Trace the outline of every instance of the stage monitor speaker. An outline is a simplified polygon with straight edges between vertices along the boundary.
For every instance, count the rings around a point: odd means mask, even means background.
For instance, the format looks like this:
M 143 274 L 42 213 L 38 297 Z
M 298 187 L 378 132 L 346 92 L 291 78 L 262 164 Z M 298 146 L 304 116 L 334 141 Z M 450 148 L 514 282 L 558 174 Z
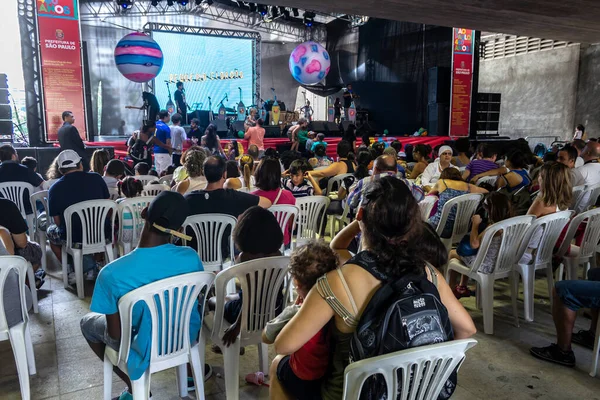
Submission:
M 324 121 L 311 121 L 308 128 L 309 131 L 313 131 L 317 133 L 326 133 L 327 131 L 326 126 L 326 122 Z
M 279 127 L 280 126 L 264 126 L 265 132 L 265 138 L 277 138 L 281 137 L 281 131 Z
M 217 129 L 217 134 L 221 137 L 226 137 L 228 132 L 228 128 L 227 125 L 226 120 L 217 119 L 212 121 L 212 125 L 213 123 L 216 127 Z
M 434 103 L 428 105 L 428 134 L 432 136 L 448 136 L 449 112 L 449 104 L 445 103 Z
M 433 67 L 428 70 L 428 104 L 437 103 L 449 103 L 450 99 L 450 81 L 451 83 L 450 69 L 446 67 Z
M 334 122 L 326 122 L 326 129 L 329 136 L 341 136 L 340 128 L 339 125 Z
M 209 111 L 205 110 L 197 110 L 188 114 L 188 124 L 190 123 L 191 119 L 195 118 L 199 120 L 199 124 L 198 125 L 205 128 L 206 127 L 210 124 L 209 117 Z

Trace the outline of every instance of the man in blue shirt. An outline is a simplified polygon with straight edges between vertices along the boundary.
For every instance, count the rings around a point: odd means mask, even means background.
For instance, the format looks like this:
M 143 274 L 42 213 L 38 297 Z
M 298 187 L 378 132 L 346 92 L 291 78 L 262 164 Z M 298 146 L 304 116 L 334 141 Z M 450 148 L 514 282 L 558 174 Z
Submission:
M 0 183 L 11 182 L 23 182 L 31 184 L 35 188 L 41 186 L 44 180 L 32 170 L 18 162 L 18 156 L 16 150 L 9 144 L 0 146 Z M 33 211 L 28 197 L 34 193 L 29 193 L 26 189 L 23 194 L 23 203 L 26 214 L 30 215 Z
M 165 191 L 158 195 L 142 213 L 145 223 L 138 247 L 130 253 L 110 263 L 101 270 L 96 283 L 90 307 L 92 312 L 84 316 L 81 321 L 82 332 L 92 350 L 103 360 L 106 345 L 119 351 L 121 335 L 121 327 L 118 302 L 124 295 L 138 288 L 156 281 L 188 273 L 203 271 L 203 266 L 196 252 L 189 247 L 181 247 L 170 244 L 172 235 L 188 240 L 192 239 L 181 232 L 182 225 L 189 213 L 189 207 L 183 196 L 175 192 Z M 132 344 L 127 363 L 128 375 L 115 367 L 114 371 L 129 387 L 117 398 L 121 400 L 132 399 L 130 378 L 137 381 L 149 366 L 151 343 L 151 319 L 146 305 L 139 303 L 132 310 Z M 201 325 L 201 319 L 196 301 L 192 309 L 189 335 L 192 343 L 197 342 Z
M 156 123 L 156 133 L 153 141 L 154 145 L 153 152 L 154 150 L 154 161 L 155 169 L 159 175 L 171 165 L 171 154 L 172 150 L 171 145 L 171 131 L 168 124 L 170 120 L 170 116 L 168 112 L 162 109 L 159 114 L 159 119 Z

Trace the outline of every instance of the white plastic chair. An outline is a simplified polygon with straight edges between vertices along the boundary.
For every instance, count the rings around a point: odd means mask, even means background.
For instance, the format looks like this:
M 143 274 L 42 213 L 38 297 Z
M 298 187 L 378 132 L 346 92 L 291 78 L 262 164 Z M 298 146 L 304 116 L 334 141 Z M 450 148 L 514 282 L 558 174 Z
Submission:
M 48 190 L 43 190 L 30 195 L 30 199 L 31 207 L 33 211 L 34 225 L 33 231 L 30 231 L 31 238 L 37 235 L 37 241 L 41 248 L 42 252 L 42 258 L 41 265 L 43 270 L 46 270 L 47 264 L 46 250 L 47 248 L 47 240 L 46 231 L 39 229 L 38 222 L 41 213 L 37 210 L 37 202 L 40 202 L 43 206 L 44 210 L 46 214 L 46 218 L 48 222 L 47 225 L 49 225 L 51 216 L 49 216 L 48 205 L 47 198 L 48 200 Z
M 435 204 L 439 199 L 437 196 L 425 196 L 423 200 L 422 201 L 418 203 L 421 215 L 422 220 L 427 221 L 428 221 L 429 218 Z
M 331 221 L 330 220 L 331 228 L 331 239 L 333 239 L 336 233 L 343 229 L 347 225 L 351 222 L 349 217 L 350 211 L 350 205 L 345 199 L 343 202 L 344 205 L 342 215 L 330 215 Z
M 220 346 L 223 353 L 225 374 L 226 398 L 230 400 L 237 400 L 239 396 L 239 354 L 240 346 L 257 345 L 259 354 L 259 368 L 266 376 L 269 372 L 268 359 L 268 346 L 262 342 L 262 331 L 268 322 L 276 316 L 275 312 L 277 296 L 277 291 L 281 288 L 288 269 L 289 257 L 282 256 L 257 259 L 235 265 L 219 273 L 215 279 L 216 299 L 215 313 L 205 316 L 203 327 L 210 333 L 211 341 Z M 243 293 L 243 302 L 241 310 L 241 327 L 240 334 L 235 342 L 228 347 L 224 346 L 222 339 L 227 323 L 223 318 L 226 289 L 228 282 L 236 278 L 241 286 Z
M 183 225 L 185 231 L 188 227 L 192 230 L 197 242 L 197 251 L 203 264 L 205 271 L 218 272 L 226 268 L 222 252 L 222 247 L 223 237 L 227 229 L 230 228 L 229 247 L 231 264 L 233 264 L 235 259 L 233 238 L 231 234 L 237 223 L 237 219 L 232 216 L 224 214 L 202 214 L 189 216 L 185 221 Z
M 327 195 L 328 195 L 333 191 L 335 191 L 334 186 L 339 191 L 343 184 L 344 180 L 345 179 L 349 177 L 354 177 L 355 176 L 351 173 L 347 173 L 345 174 L 337 175 L 332 177 L 328 179 L 327 189 L 325 193 L 322 194 Z
M 486 177 L 481 177 L 481 178 L 477 180 L 476 184 L 479 185 L 482 183 L 486 183 L 490 184 L 494 187 L 495 187 L 498 177 L 496 176 L 484 176 Z
M 550 301 L 552 301 L 552 291 L 554 284 L 552 262 L 552 258 L 558 239 L 564 228 L 569 222 L 574 211 L 564 211 L 548 215 L 534 220 L 525 234 L 524 238 L 530 240 L 524 240 L 521 244 L 522 249 L 518 253 L 525 254 L 531 241 L 537 235 L 538 230 L 542 230 L 533 256 L 530 260 L 522 259 L 516 264 L 515 269 L 521 277 L 523 281 L 524 315 L 526 321 L 532 322 L 534 318 L 534 293 L 535 271 L 545 269 L 546 273 Z M 513 290 L 513 302 L 517 302 L 519 281 L 518 277 L 512 281 L 515 286 Z M 521 263 L 524 261 L 529 261 L 526 263 Z
M 577 210 L 577 205 L 581 198 L 585 188 L 585 185 L 579 185 L 581 186 L 577 186 L 573 187 L 572 192 L 572 200 L 571 204 L 569 208 L 571 210 Z
M 506 278 L 517 279 L 513 274 L 513 267 L 522 257 L 524 249 L 520 249 L 520 244 L 528 239 L 524 236 L 535 216 L 518 216 L 493 224 L 486 229 L 478 253 L 471 269 L 455 258 L 450 260 L 446 272 L 446 278 L 449 283 L 450 271 L 454 270 L 473 279 L 477 282 L 477 305 L 482 304 L 483 308 L 484 330 L 485 334 L 493 334 L 493 312 L 494 284 L 495 280 Z M 493 273 L 487 274 L 477 272 L 485 260 L 490 245 L 495 234 L 501 231 L 501 245 L 493 266 Z M 513 308 L 516 324 L 518 324 L 518 318 L 515 301 Z M 511 291 L 515 286 L 511 285 Z
M 156 196 L 162 192 L 165 191 L 169 191 L 170 187 L 166 185 L 160 184 L 147 184 L 149 185 L 145 185 L 142 192 L 142 196 Z
M 162 177 L 159 179 L 159 183 L 166 185 L 170 187 L 171 183 L 173 179 L 173 174 L 169 174 L 171 175 L 166 175 Z
M 599 320 L 596 327 L 596 333 L 594 341 L 593 352 L 592 366 L 591 368 L 590 375 L 591 377 L 595 377 L 597 373 L 600 347 L 600 318 Z
M 90 200 L 77 203 L 68 207 L 64 213 L 66 227 L 67 239 L 66 243 L 62 247 L 62 270 L 64 287 L 69 288 L 68 277 L 67 254 L 71 254 L 73 258 L 76 281 L 77 293 L 79 298 L 84 298 L 83 265 L 83 255 L 105 252 L 107 257 L 111 263 L 114 259 L 114 255 L 113 244 L 114 240 L 113 235 L 115 218 L 118 210 L 117 205 L 113 200 Z M 81 248 L 75 248 L 73 240 L 73 218 L 76 214 L 79 217 L 81 226 L 82 236 Z M 110 223 L 110 236 L 107 237 L 105 231 L 105 221 L 108 219 Z
M 600 240 L 600 208 L 596 208 L 579 214 L 571 220 L 567 233 L 557 255 L 563 258 L 557 274 L 557 280 L 562 280 L 564 266 L 566 269 L 566 279 L 573 280 L 577 279 L 577 270 L 579 265 L 584 265 L 583 275 L 583 279 L 586 279 L 588 269 L 596 267 L 596 249 Z M 581 223 L 587 219 L 582 239 L 581 246 L 571 245 L 571 243 L 574 238 Z M 565 253 L 569 250 L 569 256 Z
M 138 176 L 134 176 L 134 178 L 141 181 L 143 185 L 144 186 L 148 185 L 151 182 L 155 181 L 159 181 L 159 177 L 158 177 L 151 175 L 140 175 Z
M 296 224 L 297 231 L 294 239 L 292 242 L 291 249 L 301 246 L 311 239 L 316 239 L 320 234 L 325 217 L 325 212 L 331 200 L 325 196 L 308 196 L 306 197 L 296 199 L 296 206 L 299 210 L 299 213 L 296 219 Z
M 31 196 L 34 192 L 35 188 L 31 184 L 24 182 L 7 182 L 3 183 L 0 183 L 0 197 L 13 201 L 17 206 L 23 217 L 27 222 L 29 235 L 33 237 L 34 227 L 34 213 L 26 215 L 24 195 Z
M 268 210 L 274 215 L 282 231 L 285 235 L 286 232 L 293 233 L 295 226 L 296 217 L 298 216 L 299 212 L 298 207 L 291 205 L 272 205 Z M 283 252 L 283 245 L 282 250 Z
M 177 366 L 177 380 L 180 398 L 188 396 L 187 381 L 187 363 L 191 364 L 195 382 L 197 398 L 204 399 L 204 356 L 205 340 L 201 329 L 198 343 L 191 345 L 189 333 L 192 309 L 201 292 L 207 292 L 214 280 L 214 274 L 207 272 L 195 272 L 160 280 L 141 287 L 128 293 L 120 299 L 118 304 L 121 323 L 121 344 L 118 352 L 106 345 L 104 360 L 104 400 L 111 400 L 113 366 L 117 366 L 128 375 L 127 363 L 132 339 L 132 326 L 131 313 L 137 302 L 144 302 L 148 308 L 152 321 L 152 331 L 149 367 L 139 379 L 131 381 L 133 400 L 144 400 L 149 398 L 151 374 Z M 202 306 L 203 311 L 207 295 L 203 296 Z
M 450 250 L 453 244 L 459 242 L 469 231 L 469 225 L 474 214 L 483 197 L 482 194 L 464 194 L 449 200 L 444 204 L 440 220 L 437 228 L 437 232 L 447 249 Z M 440 237 L 443 231 L 451 210 L 455 206 L 456 208 L 456 214 L 453 226 L 452 234 L 450 238 L 446 238 Z
M 19 256 L 0 256 L 0 341 L 9 340 L 14 354 L 17 370 L 22 398 L 26 400 L 30 400 L 30 388 L 29 375 L 36 375 L 36 369 L 34 352 L 31 337 L 29 325 L 29 318 L 26 306 L 25 291 L 25 277 L 28 266 L 27 261 Z M 7 278 L 10 271 L 15 271 L 18 277 L 19 299 L 21 306 L 21 322 L 9 328 L 5 313 L 4 297 L 3 294 Z
M 108 188 L 108 189 L 110 196 L 110 200 L 116 200 L 120 198 L 121 197 L 125 197 L 119 195 L 118 189 L 114 188 Z
M 141 216 L 142 211 L 151 203 L 154 198 L 150 196 L 143 196 L 145 197 L 126 198 L 118 203 L 119 230 L 118 235 L 118 246 L 120 249 L 121 256 L 125 255 L 132 251 L 138 244 L 142 229 L 144 224 L 144 220 Z M 124 233 L 123 223 L 124 219 L 124 213 L 129 213 L 132 217 L 132 237 L 131 241 L 125 241 L 123 233 Z
M 575 209 L 579 213 L 584 212 L 589 208 L 595 205 L 597 201 L 600 196 L 600 183 L 593 185 L 586 185 L 584 190 L 579 198 L 578 202 Z
M 465 352 L 477 344 L 476 339 L 462 339 L 436 344 L 416 347 L 367 359 L 352 363 L 345 368 L 343 400 L 358 400 L 365 382 L 370 376 L 381 374 L 387 384 L 387 399 L 436 400 L 452 372 L 460 367 L 466 356 Z

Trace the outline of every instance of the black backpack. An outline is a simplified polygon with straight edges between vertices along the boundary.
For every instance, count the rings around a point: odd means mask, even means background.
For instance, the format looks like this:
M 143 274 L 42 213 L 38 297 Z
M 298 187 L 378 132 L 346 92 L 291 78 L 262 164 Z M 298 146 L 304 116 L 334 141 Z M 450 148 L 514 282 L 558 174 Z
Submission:
M 375 255 L 363 251 L 348 262 L 362 267 L 384 283 L 382 287 L 375 293 L 361 316 L 358 326 L 351 340 L 350 361 L 357 361 L 410 348 L 453 340 L 454 336 L 447 309 L 442 303 L 437 288 L 437 279 L 433 268 L 429 266 L 434 282 L 428 280 L 426 274 L 406 276 L 396 281 L 391 281 L 376 268 Z M 395 399 L 396 395 L 386 394 L 386 385 L 382 375 L 373 375 L 364 383 L 360 398 L 366 400 Z M 439 399 L 448 399 L 452 394 L 456 386 L 456 370 L 450 375 L 445 387 L 440 394 Z

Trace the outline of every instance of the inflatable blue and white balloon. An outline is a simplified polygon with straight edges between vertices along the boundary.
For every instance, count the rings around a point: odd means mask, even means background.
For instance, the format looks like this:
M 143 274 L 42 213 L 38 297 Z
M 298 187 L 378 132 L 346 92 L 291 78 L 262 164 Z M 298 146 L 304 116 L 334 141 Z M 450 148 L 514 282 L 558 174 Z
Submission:
M 114 51 L 114 55 L 117 68 L 124 77 L 134 82 L 142 83 L 147 82 L 155 78 L 160 72 L 164 63 L 163 53 L 158 43 L 149 36 L 143 33 L 137 32 L 133 32 L 123 37 L 118 43 Z
M 292 52 L 289 59 L 289 68 L 292 75 L 299 83 L 306 85 L 313 85 L 319 82 L 326 77 L 330 69 L 331 61 L 328 53 L 325 48 L 318 43 L 310 41 L 298 45 Z

